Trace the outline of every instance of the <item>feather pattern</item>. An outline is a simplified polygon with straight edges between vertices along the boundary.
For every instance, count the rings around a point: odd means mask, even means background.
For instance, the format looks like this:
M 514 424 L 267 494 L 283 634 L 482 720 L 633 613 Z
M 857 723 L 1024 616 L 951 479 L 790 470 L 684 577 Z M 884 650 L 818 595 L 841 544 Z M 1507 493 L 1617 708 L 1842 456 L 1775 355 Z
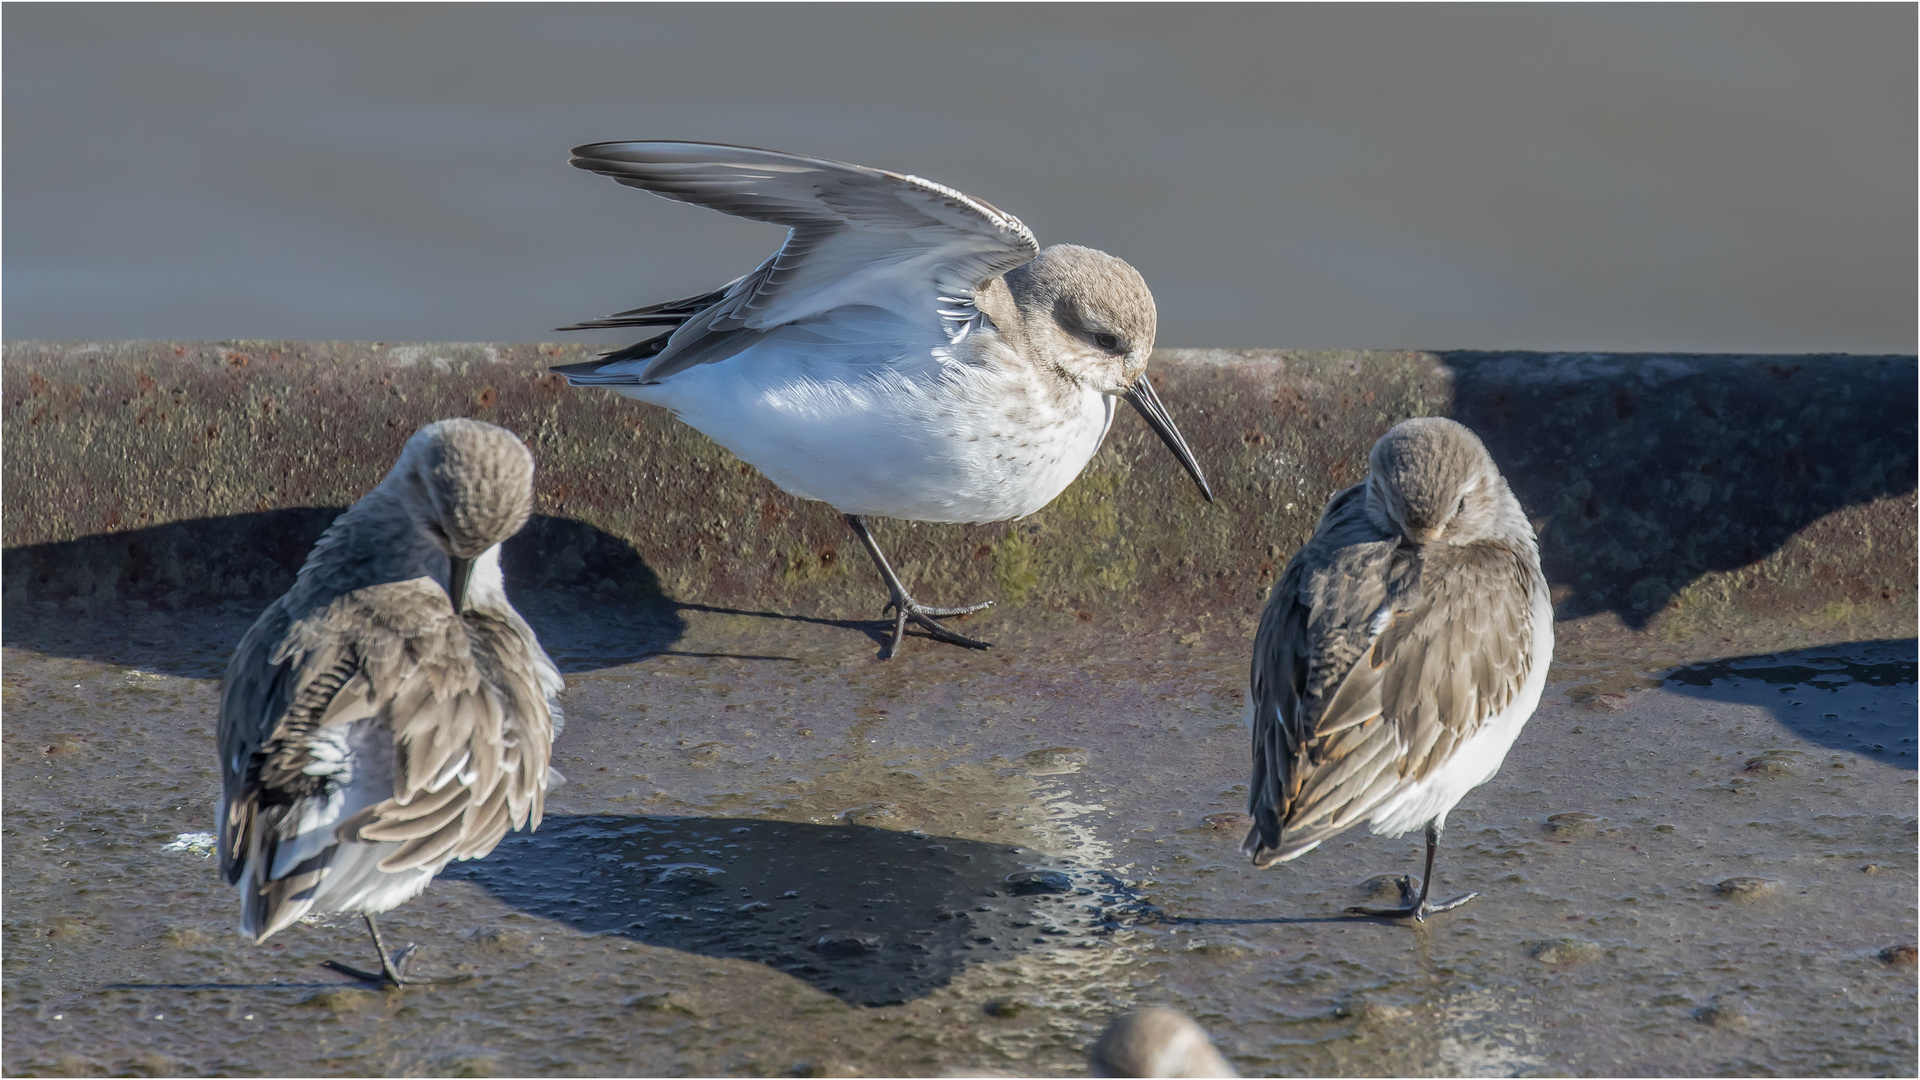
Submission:
M 982 284 L 1028 262 L 1040 251 L 1033 235 L 1018 219 L 956 190 L 916 177 L 858 165 L 742 147 L 668 142 L 613 142 L 576 147 L 572 164 L 660 196 L 789 227 L 786 243 L 754 271 L 713 292 L 585 323 L 579 327 L 654 325 L 675 327 L 658 347 L 636 352 L 637 346 L 608 357 L 587 372 L 599 384 L 654 383 L 693 366 L 727 359 L 756 344 L 771 330 L 854 305 L 923 312 L 935 330 Z
M 1415 542 L 1382 509 L 1367 482 L 1334 495 L 1309 542 L 1294 556 L 1272 593 L 1256 635 L 1248 692 L 1254 766 L 1248 806 L 1254 821 L 1246 846 L 1260 864 L 1294 858 L 1358 821 L 1371 817 L 1377 832 L 1421 825 L 1400 819 L 1397 808 L 1438 802 L 1437 817 L 1494 770 L 1519 726 L 1513 722 L 1485 773 L 1460 783 L 1448 771 L 1462 766 L 1463 748 L 1518 711 L 1520 724 L 1537 701 L 1551 644 L 1550 618 L 1532 530 L 1489 458 L 1482 472 L 1455 480 L 1478 484 L 1488 503 L 1484 521 L 1469 521 L 1462 496 L 1462 529 L 1436 542 Z
M 218 825 L 222 873 L 242 896 L 241 932 L 260 941 L 313 909 L 377 913 L 416 893 L 451 859 L 483 857 L 510 830 L 538 825 L 562 679 L 529 628 L 507 602 L 499 577 L 497 542 L 479 555 L 461 612 L 448 601 L 449 558 L 405 504 L 422 492 L 404 456 L 392 475 L 327 529 L 292 589 L 257 620 L 231 659 L 222 688 L 219 742 L 224 778 Z M 523 456 L 518 438 L 489 425 L 457 421 L 500 433 Z M 525 520 L 509 507 L 503 533 Z

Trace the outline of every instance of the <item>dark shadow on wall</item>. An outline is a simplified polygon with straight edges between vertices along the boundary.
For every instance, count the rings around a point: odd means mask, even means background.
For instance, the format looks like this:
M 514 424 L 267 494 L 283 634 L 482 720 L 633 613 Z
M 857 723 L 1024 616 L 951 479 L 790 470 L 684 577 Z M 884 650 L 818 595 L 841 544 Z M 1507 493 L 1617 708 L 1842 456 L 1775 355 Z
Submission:
M 1455 417 L 1480 434 L 1541 531 L 1543 565 L 1550 582 L 1570 590 L 1557 606 L 1561 619 L 1610 610 L 1637 629 L 1703 573 L 1735 569 L 1766 557 L 1809 523 L 1840 508 L 1916 489 L 1916 367 L 1914 357 L 1729 357 L 1452 352 L 1439 354 L 1456 376 Z
M 586 816 L 548 816 L 537 832 L 510 834 L 485 860 L 450 864 L 442 877 L 471 881 L 511 906 L 591 934 L 612 933 L 654 946 L 760 963 L 799 978 L 853 1005 L 880 1006 L 922 998 L 974 964 L 1004 962 L 1023 952 L 1105 947 L 1112 932 L 1159 915 L 1110 874 L 1008 846 L 858 825 L 824 825 L 741 818 Z
M 1916 716 L 1916 650 L 1920 642 L 1905 640 L 1853 642 L 1789 652 L 1738 657 L 1680 667 L 1665 677 L 1668 690 L 1696 699 L 1760 706 L 1806 741 L 1911 770 L 1920 765 L 1920 722 Z M 1755 759 L 1758 769 L 1800 769 L 1790 760 Z
M 4 584 L 4 644 L 54 655 L 84 657 L 168 674 L 207 677 L 219 675 L 231 650 L 259 612 L 288 588 L 314 543 L 343 507 L 291 509 L 202 519 L 5 550 L 0 566 Z M 622 664 L 670 648 L 684 633 L 685 621 L 662 590 L 657 575 L 626 541 L 577 520 L 537 515 L 503 548 L 502 565 L 510 595 L 565 672 Z

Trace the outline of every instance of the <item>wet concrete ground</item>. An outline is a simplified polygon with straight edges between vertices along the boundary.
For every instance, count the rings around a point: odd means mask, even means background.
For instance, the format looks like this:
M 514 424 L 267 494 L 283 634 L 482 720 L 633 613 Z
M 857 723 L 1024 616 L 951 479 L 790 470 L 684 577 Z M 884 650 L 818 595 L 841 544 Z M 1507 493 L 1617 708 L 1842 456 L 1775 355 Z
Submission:
M 234 903 L 193 835 L 211 830 L 218 670 L 254 611 L 14 610 L 5 650 L 5 1070 L 10 1074 L 1081 1074 L 1086 1046 L 1115 1010 L 1160 1001 L 1190 1012 L 1245 1075 L 1912 1075 L 1914 1071 L 1916 904 L 1914 642 L 1863 643 L 1668 668 L 1575 646 L 1505 768 L 1454 812 L 1440 863 L 1440 894 L 1476 888 L 1484 897 L 1421 928 L 1342 916 L 1392 875 L 1419 872 L 1420 842 L 1350 833 L 1291 864 L 1255 872 L 1237 852 L 1247 756 L 1240 714 L 1247 627 L 1161 634 L 1019 612 L 968 621 L 1001 647 L 979 654 L 915 639 L 895 662 L 874 661 L 876 624 L 679 610 L 670 643 L 645 619 L 532 595 L 522 605 L 570 674 L 556 763 L 568 776 L 538 833 L 513 836 L 485 861 L 454 866 L 426 894 L 383 919 L 392 939 L 419 942 L 421 971 L 473 974 L 465 984 L 378 994 L 346 984 L 319 961 L 371 962 L 356 919 L 295 926 L 258 948 L 233 935 Z

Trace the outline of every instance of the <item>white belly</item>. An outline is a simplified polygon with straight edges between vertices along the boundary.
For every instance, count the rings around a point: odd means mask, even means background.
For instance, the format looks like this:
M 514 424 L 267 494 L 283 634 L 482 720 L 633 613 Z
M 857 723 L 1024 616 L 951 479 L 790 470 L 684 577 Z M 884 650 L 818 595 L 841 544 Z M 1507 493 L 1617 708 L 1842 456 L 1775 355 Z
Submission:
M 1413 786 L 1377 808 L 1370 820 L 1370 831 L 1376 835 L 1399 836 L 1436 819 L 1443 827 L 1446 814 L 1471 790 L 1495 776 L 1516 739 L 1539 704 L 1550 667 L 1554 640 L 1552 623 L 1553 613 L 1545 586 L 1536 589 L 1532 601 L 1533 636 L 1528 674 L 1517 696 L 1506 709 L 1490 718 L 1426 780 Z
M 836 372 L 806 371 L 771 358 L 757 363 L 744 355 L 686 370 L 658 385 L 614 387 L 622 394 L 663 407 L 755 467 L 788 493 L 825 502 L 842 512 L 934 522 L 989 522 L 1023 517 L 1044 507 L 1076 478 L 1099 447 L 1112 417 L 1112 399 L 1090 390 L 1051 402 L 1003 376 L 972 369 L 929 366 L 913 373 L 882 365 Z

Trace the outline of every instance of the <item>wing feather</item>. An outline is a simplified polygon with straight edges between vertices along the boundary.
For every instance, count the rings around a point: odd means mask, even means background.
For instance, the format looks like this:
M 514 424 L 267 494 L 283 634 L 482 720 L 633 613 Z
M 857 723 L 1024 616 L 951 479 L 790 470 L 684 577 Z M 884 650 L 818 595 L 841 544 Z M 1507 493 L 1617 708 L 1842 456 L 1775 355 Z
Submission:
M 339 842 L 393 845 L 377 866 L 384 872 L 436 868 L 448 858 L 486 855 L 507 831 L 538 820 L 554 724 L 549 701 L 560 680 L 522 620 L 476 612 L 456 617 L 438 583 L 423 579 L 361 589 L 294 620 L 282 600 L 267 611 L 237 649 L 223 686 L 219 737 L 224 775 L 220 840 L 223 873 L 235 884 L 252 875 L 243 895 L 243 926 L 261 938 L 297 919 L 311 903 Z M 355 770 L 383 776 L 379 737 L 390 747 L 392 789 L 369 804 L 349 805 Z
M 612 142 L 576 147 L 571 164 L 657 195 L 789 228 L 786 244 L 756 270 L 720 290 L 686 300 L 643 308 L 584 325 L 676 325 L 665 345 L 648 355 L 610 359 L 588 372 L 594 382 L 656 382 L 696 364 L 718 362 L 743 350 L 774 328 L 855 305 L 907 311 L 923 309 L 935 320 L 943 297 L 967 297 L 983 283 L 1031 260 L 1039 246 L 1025 224 L 985 202 L 921 178 L 840 162 L 742 147 L 672 142 Z
M 1512 703 L 1526 677 L 1531 653 L 1512 644 L 1530 640 L 1535 573 L 1525 555 L 1498 541 L 1417 550 L 1402 546 L 1365 519 L 1363 489 L 1357 485 L 1334 497 L 1309 543 L 1294 557 L 1269 601 L 1256 640 L 1249 691 L 1254 710 L 1254 772 L 1248 802 L 1254 825 L 1243 848 L 1260 864 L 1294 857 L 1359 820 L 1435 772 L 1484 721 Z

